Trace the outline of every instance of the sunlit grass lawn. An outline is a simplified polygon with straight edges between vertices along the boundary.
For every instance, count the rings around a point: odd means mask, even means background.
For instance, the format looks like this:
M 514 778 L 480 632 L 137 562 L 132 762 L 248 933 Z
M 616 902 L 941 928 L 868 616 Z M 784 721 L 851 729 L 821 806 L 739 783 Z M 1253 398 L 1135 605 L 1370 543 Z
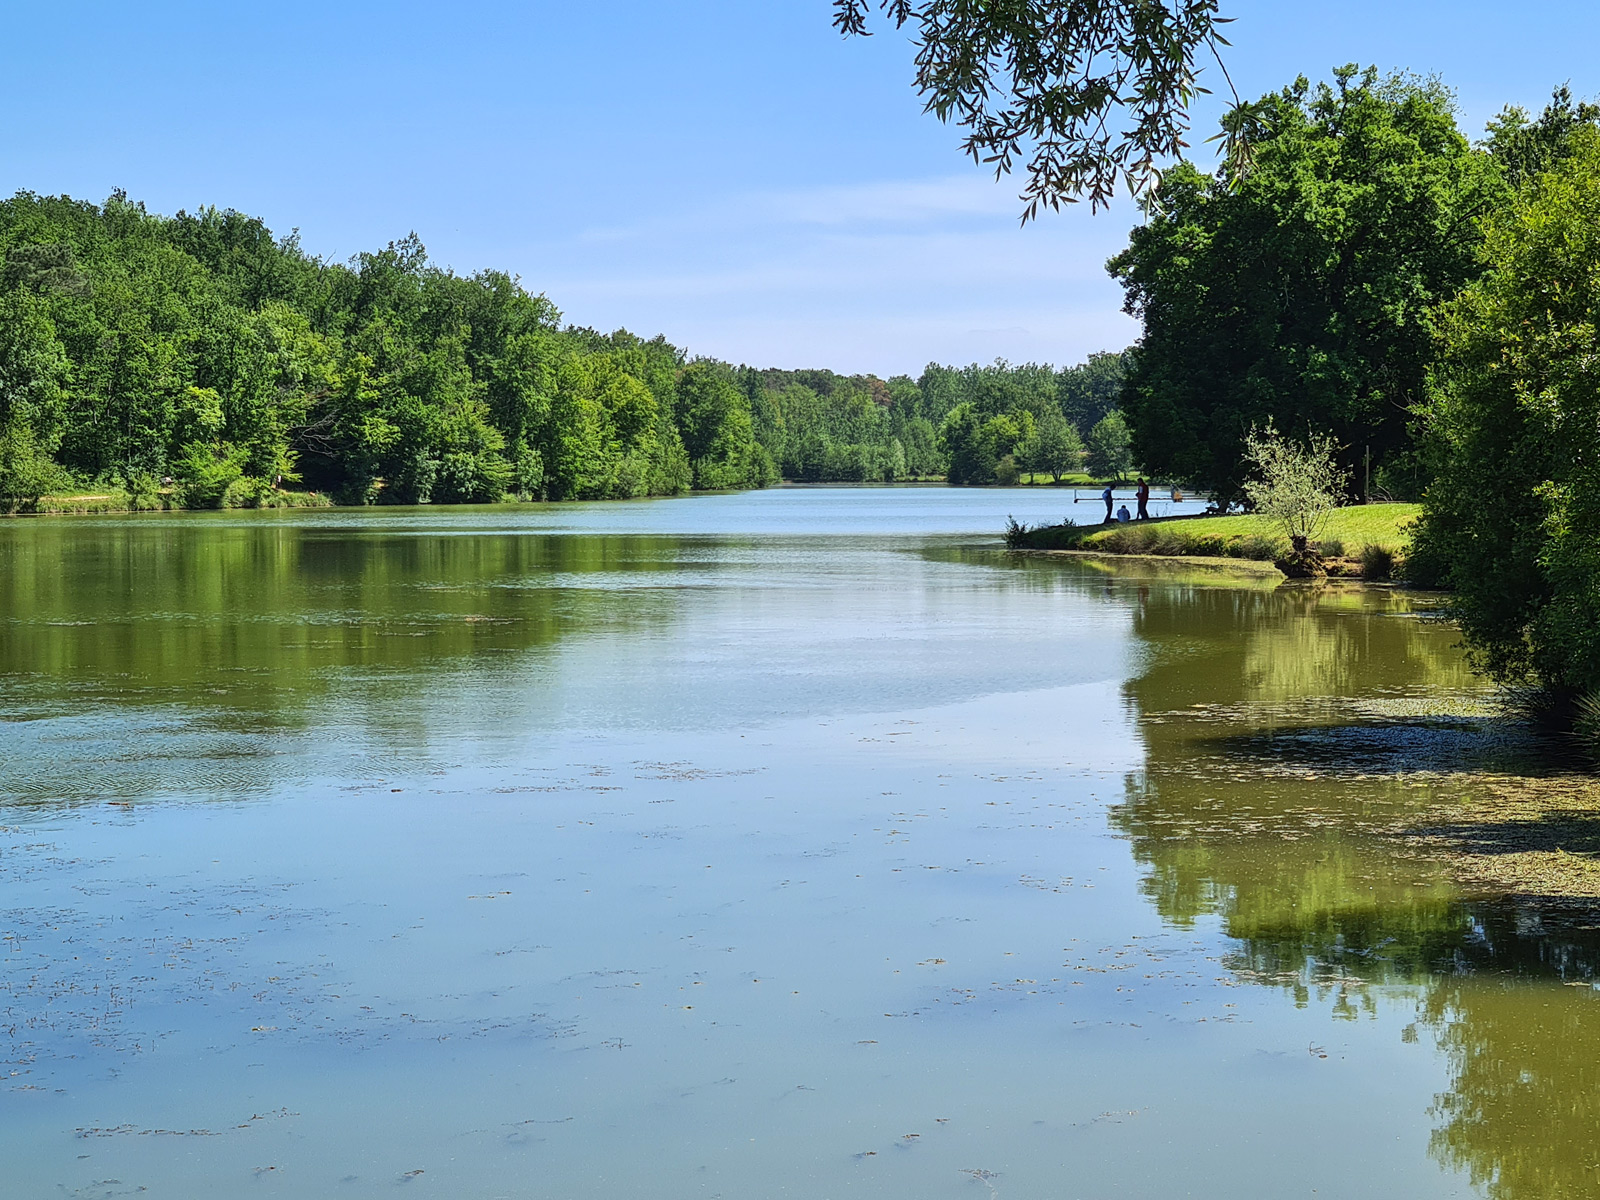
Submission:
M 1058 526 L 1029 531 L 1018 544 L 1023 548 L 1097 550 L 1109 553 L 1225 557 L 1272 560 L 1287 550 L 1287 539 L 1264 519 L 1253 515 L 1213 517 L 1184 517 L 1083 527 Z M 1323 553 L 1332 556 L 1359 556 L 1365 546 L 1379 546 L 1403 557 L 1410 544 L 1411 528 L 1420 512 L 1420 504 L 1390 503 L 1346 507 L 1334 511 L 1320 537 Z

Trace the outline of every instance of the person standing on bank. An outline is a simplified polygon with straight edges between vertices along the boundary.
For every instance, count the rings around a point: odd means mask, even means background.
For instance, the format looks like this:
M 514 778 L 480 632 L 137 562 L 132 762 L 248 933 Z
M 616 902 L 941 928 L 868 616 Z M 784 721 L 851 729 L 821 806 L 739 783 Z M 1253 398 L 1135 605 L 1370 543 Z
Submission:
M 1150 486 L 1146 479 L 1140 478 L 1136 494 L 1137 500 L 1137 520 L 1149 520 L 1148 504 L 1150 496 Z
M 1106 506 L 1106 513 L 1103 523 L 1110 523 L 1112 519 L 1113 505 L 1113 485 L 1108 483 L 1101 494 L 1101 498 L 1104 502 Z

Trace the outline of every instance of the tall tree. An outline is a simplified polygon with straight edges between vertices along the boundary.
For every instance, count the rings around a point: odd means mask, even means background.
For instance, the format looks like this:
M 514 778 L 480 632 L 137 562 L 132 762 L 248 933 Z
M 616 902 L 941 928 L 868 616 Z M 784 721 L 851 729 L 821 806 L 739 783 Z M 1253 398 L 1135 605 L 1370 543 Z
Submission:
M 1211 177 L 1185 162 L 1169 169 L 1145 206 L 1146 222 L 1107 267 L 1126 289 L 1126 310 L 1145 324 L 1121 397 L 1140 462 L 1150 471 L 1233 498 L 1240 494 L 1242 437 L 1249 428 L 1272 420 L 1287 434 L 1331 430 L 1349 470 L 1366 454 L 1396 489 L 1416 486 L 1410 425 L 1435 351 L 1430 314 L 1478 273 L 1478 219 L 1507 197 L 1507 184 L 1491 156 L 1474 151 L 1455 126 L 1451 95 L 1435 82 L 1346 67 L 1314 90 L 1304 78 L 1230 116 L 1229 126 L 1248 135 L 1255 163 L 1242 175 L 1227 166 Z
M 1134 466 L 1134 458 L 1129 428 L 1121 412 L 1113 410 L 1094 426 L 1087 439 L 1087 464 L 1091 473 L 1099 479 L 1122 479 L 1131 474 Z
M 1452 587 L 1452 610 L 1479 665 L 1506 683 L 1536 685 L 1557 708 L 1600 693 L 1600 405 L 1600 132 L 1584 129 L 1553 171 L 1533 177 L 1511 209 L 1489 220 L 1485 255 L 1489 270 L 1450 306 L 1443 325 L 1446 349 L 1429 415 L 1430 432 L 1440 445 L 1441 472 L 1424 497 L 1424 514 L 1413 555 L 1417 571 Z

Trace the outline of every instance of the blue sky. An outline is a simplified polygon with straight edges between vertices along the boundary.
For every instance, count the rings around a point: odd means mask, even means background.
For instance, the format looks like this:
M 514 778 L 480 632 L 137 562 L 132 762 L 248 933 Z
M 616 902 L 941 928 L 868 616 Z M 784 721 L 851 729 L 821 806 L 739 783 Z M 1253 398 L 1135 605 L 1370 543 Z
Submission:
M 910 86 L 910 49 L 894 34 L 843 42 L 830 27 L 827 0 L 612 0 L 611 4 L 497 0 L 461 5 L 288 0 L 271 6 L 152 2 L 144 5 L 26 1 L 11 6 L 0 61 L 5 110 L 0 187 L 100 199 L 118 186 L 159 213 L 211 203 L 259 215 L 279 233 L 298 226 L 307 249 L 341 259 L 417 230 L 436 261 L 466 272 L 487 265 L 513 270 L 578 323 L 666 336 L 691 351 L 759 365 L 915 374 L 926 361 L 1075 361 L 1138 336 L 1102 266 L 1136 218 L 1130 205 L 1092 216 L 1083 206 L 1019 229 L 1015 181 L 995 182 L 958 156 L 956 132 L 924 116 Z M 1442 75 L 1460 96 L 1463 126 L 1475 137 L 1504 102 L 1535 108 L 1564 80 L 1581 96 L 1600 94 L 1600 7 L 1571 0 L 1523 6 L 1400 0 L 1320 4 L 1224 0 L 1231 15 L 1229 69 L 1247 96 L 1352 60 Z M 1207 162 L 1214 109 L 1197 117 L 1197 156 Z

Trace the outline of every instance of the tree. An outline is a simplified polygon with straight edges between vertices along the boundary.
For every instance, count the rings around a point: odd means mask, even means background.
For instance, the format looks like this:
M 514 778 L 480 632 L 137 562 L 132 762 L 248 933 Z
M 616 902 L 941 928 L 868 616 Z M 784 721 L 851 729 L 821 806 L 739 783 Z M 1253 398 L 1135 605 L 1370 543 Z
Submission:
M 1090 473 L 1100 479 L 1122 479 L 1131 474 L 1134 466 L 1129 428 L 1125 419 L 1119 411 L 1112 411 L 1093 427 L 1087 440 L 1087 463 Z
M 1057 484 L 1065 474 L 1081 469 L 1084 457 L 1084 446 L 1076 428 L 1056 408 L 1052 407 L 1045 410 L 1040 416 L 1034 436 L 1024 449 L 1020 450 L 1025 466 L 1032 471 L 1049 473 Z
M 1117 405 L 1132 351 L 1118 353 L 1102 352 L 1091 354 L 1085 362 L 1063 370 L 1057 375 L 1056 398 L 1062 412 L 1079 430 L 1091 429 Z
M 692 466 L 695 489 L 717 489 L 765 485 L 772 470 L 770 460 L 755 440 L 749 400 L 738 388 L 730 370 L 723 364 L 702 359 L 685 367 L 678 381 L 679 418 L 684 446 Z
M 1310 543 L 1322 533 L 1332 512 L 1339 506 L 1349 477 L 1335 462 L 1336 446 L 1331 436 L 1311 434 L 1304 445 L 1281 436 L 1270 424 L 1264 429 L 1252 429 L 1245 437 L 1244 460 L 1252 469 L 1252 476 L 1244 484 L 1245 497 L 1258 515 L 1274 525 L 1288 538 L 1291 552 L 1277 563 L 1290 576 L 1307 577 L 1323 573 L 1322 560 Z
M 1565 710 L 1600 687 L 1600 418 L 1600 132 L 1580 128 L 1564 161 L 1528 182 L 1513 205 L 1488 220 L 1484 255 L 1489 269 L 1448 307 L 1441 322 L 1445 347 L 1428 413 L 1428 428 L 1442 466 L 1423 498 L 1424 512 L 1412 555 L 1413 575 L 1452 588 L 1451 608 L 1477 665 L 1502 682 L 1535 689 L 1553 709 Z
M 66 474 L 51 457 L 61 440 L 64 403 L 63 383 L 69 364 L 41 301 L 24 292 L 13 292 L 0 301 L 0 509 L 8 510 L 37 501 L 42 494 L 64 483 Z
M 972 402 L 959 405 L 949 413 L 939 431 L 939 447 L 948 462 L 947 482 L 959 485 L 1011 484 L 1016 482 L 1019 468 L 1017 452 L 1036 438 L 1036 424 L 1032 413 L 1024 408 L 985 417 Z
M 1358 71 L 1353 65 L 1334 72 L 1334 83 L 1312 89 L 1305 78 L 1250 105 L 1233 120 L 1253 145 L 1254 166 L 1242 176 L 1228 167 L 1209 177 L 1185 162 L 1166 172 L 1127 248 L 1107 265 L 1126 290 L 1126 311 L 1141 318 L 1145 328 L 1120 398 L 1145 468 L 1231 500 L 1241 496 L 1243 434 L 1254 425 L 1330 430 L 1341 449 L 1342 465 L 1352 469 L 1369 451 L 1376 472 L 1396 491 L 1415 490 L 1422 473 L 1414 452 L 1413 421 L 1436 350 L 1432 312 L 1479 273 L 1477 219 L 1510 195 L 1501 171 L 1490 156 L 1474 151 L 1455 127 L 1451 96 L 1435 82 Z
M 1555 89 L 1551 100 L 1537 120 L 1531 120 L 1521 106 L 1507 106 L 1487 125 L 1485 147 L 1502 167 L 1508 182 L 1516 187 L 1552 168 L 1571 154 L 1573 147 L 1573 134 L 1583 127 L 1595 127 L 1600 121 L 1600 106 L 1587 103 L 1574 104 L 1569 86 L 1563 85 Z
M 913 27 L 916 50 L 916 86 L 928 112 L 967 131 L 962 148 L 976 163 L 994 164 L 997 178 L 1027 157 L 1023 221 L 1036 217 L 1042 205 L 1055 210 L 1087 191 L 1094 208 L 1108 203 L 1122 183 L 1135 193 L 1155 176 L 1155 161 L 1181 151 L 1188 128 L 1187 107 L 1200 88 L 1197 79 L 1201 61 L 1223 44 L 1219 0 L 1107 0 L 1067 5 L 1057 0 L 878 0 L 895 28 Z M 834 0 L 834 25 L 847 35 L 866 35 L 871 0 Z

